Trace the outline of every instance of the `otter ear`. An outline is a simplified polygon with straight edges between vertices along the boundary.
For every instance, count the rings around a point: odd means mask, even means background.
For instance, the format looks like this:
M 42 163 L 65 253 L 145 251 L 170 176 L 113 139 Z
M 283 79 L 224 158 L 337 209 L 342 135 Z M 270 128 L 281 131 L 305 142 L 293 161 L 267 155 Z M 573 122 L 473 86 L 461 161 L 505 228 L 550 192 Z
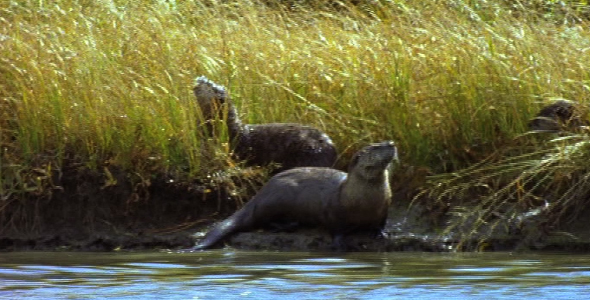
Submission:
M 357 165 L 361 156 L 361 153 L 359 152 L 357 152 L 353 157 L 350 163 L 349 164 L 348 168 L 349 172 Z

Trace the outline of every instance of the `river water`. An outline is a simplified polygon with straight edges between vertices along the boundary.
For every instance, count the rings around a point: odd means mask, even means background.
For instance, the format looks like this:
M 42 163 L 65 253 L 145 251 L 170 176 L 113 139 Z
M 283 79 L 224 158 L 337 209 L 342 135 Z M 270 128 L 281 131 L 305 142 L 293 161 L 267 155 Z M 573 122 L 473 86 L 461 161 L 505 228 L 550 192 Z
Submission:
M 160 253 L 156 252 L 112 253 L 40 252 L 0 253 L 0 299 L 274 299 L 450 299 L 590 299 L 590 255 L 566 254 L 454 253 L 348 253 L 338 254 L 255 252 L 217 250 L 198 253 Z

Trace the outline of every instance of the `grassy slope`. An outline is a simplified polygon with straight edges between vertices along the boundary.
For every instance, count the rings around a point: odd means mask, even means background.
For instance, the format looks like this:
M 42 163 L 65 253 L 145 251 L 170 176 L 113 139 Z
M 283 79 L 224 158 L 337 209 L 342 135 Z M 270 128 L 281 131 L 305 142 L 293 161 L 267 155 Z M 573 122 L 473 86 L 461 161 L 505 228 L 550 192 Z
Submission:
M 437 173 L 458 170 L 489 156 L 498 149 L 523 143 L 514 139 L 526 131 L 526 123 L 544 100 L 559 97 L 586 102 L 589 96 L 590 34 L 584 24 L 564 24 L 560 18 L 544 18 L 538 13 L 517 7 L 507 8 L 498 1 L 383 1 L 368 5 L 340 7 L 339 12 L 310 8 L 269 8 L 247 1 L 225 4 L 196 1 L 108 1 L 7 1 L 0 5 L 0 141 L 3 150 L 0 156 L 0 196 L 7 198 L 26 190 L 42 190 L 50 170 L 60 169 L 65 158 L 93 168 L 121 167 L 142 176 L 164 172 L 179 180 L 203 177 L 232 165 L 228 153 L 226 137 L 207 139 L 200 130 L 199 110 L 194 105 L 191 87 L 193 79 L 202 74 L 228 87 L 245 120 L 252 122 L 298 122 L 311 124 L 327 131 L 338 145 L 344 165 L 351 152 L 371 141 L 395 139 L 401 148 L 404 163 Z

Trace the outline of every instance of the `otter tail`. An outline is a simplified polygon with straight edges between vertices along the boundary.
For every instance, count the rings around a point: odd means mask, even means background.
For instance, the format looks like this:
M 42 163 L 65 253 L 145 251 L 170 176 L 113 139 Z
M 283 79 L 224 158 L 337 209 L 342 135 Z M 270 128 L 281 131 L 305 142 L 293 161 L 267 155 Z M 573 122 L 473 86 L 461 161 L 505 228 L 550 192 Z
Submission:
M 246 206 L 236 212 L 231 216 L 220 223 L 216 224 L 214 228 L 208 232 L 205 236 L 197 245 L 192 248 L 192 250 L 203 250 L 211 248 L 223 239 L 229 235 L 236 232 L 246 230 L 251 227 L 251 219 L 249 215 L 250 210 L 247 204 Z

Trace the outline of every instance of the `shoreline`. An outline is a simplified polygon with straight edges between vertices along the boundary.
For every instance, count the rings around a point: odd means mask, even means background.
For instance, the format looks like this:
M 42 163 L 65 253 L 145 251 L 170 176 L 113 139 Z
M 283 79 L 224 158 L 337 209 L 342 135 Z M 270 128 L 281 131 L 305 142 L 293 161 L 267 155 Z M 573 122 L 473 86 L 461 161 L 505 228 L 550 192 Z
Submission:
M 124 183 L 105 188 L 95 185 L 77 198 L 73 194 L 66 194 L 69 189 L 67 184 L 62 192 L 52 194 L 50 199 L 38 199 L 29 203 L 37 208 L 37 215 L 33 218 L 34 228 L 29 221 L 20 225 L 12 222 L 12 229 L 5 229 L 0 235 L 0 252 L 29 251 L 158 251 L 165 250 L 174 251 L 192 247 L 211 225 L 229 215 L 237 209 L 237 203 L 220 191 L 203 194 L 204 186 L 168 184 L 161 180 L 152 181 L 145 192 L 149 197 L 140 198 L 132 203 L 121 199 L 128 199 L 133 193 Z M 453 217 L 448 214 L 433 213 L 428 207 L 409 201 L 406 192 L 397 191 L 389 212 L 384 239 L 363 235 L 349 235 L 345 240 L 348 249 L 353 252 L 419 251 L 423 252 L 534 251 L 556 251 L 579 252 L 590 251 L 590 234 L 581 217 L 561 230 L 548 231 L 542 230 L 543 215 L 535 215 L 525 222 L 515 224 L 511 221 L 497 227 L 508 229 L 504 230 L 485 228 L 479 232 L 488 232 L 464 236 L 459 232 L 468 232 L 471 228 L 463 227 L 447 234 L 441 234 Z M 257 231 L 239 233 L 225 240 L 225 247 L 246 250 L 331 252 L 331 237 L 321 229 L 301 229 L 294 232 L 279 232 Z M 32 207 L 12 206 L 12 215 L 19 211 L 35 211 Z M 71 213 L 76 208 L 87 207 L 85 213 Z M 11 212 L 5 209 L 3 216 L 4 224 Z M 95 204 L 88 205 L 90 199 L 87 195 L 94 195 Z M 32 228 L 17 231 L 15 227 Z M 125 173 L 114 173 L 120 177 Z

